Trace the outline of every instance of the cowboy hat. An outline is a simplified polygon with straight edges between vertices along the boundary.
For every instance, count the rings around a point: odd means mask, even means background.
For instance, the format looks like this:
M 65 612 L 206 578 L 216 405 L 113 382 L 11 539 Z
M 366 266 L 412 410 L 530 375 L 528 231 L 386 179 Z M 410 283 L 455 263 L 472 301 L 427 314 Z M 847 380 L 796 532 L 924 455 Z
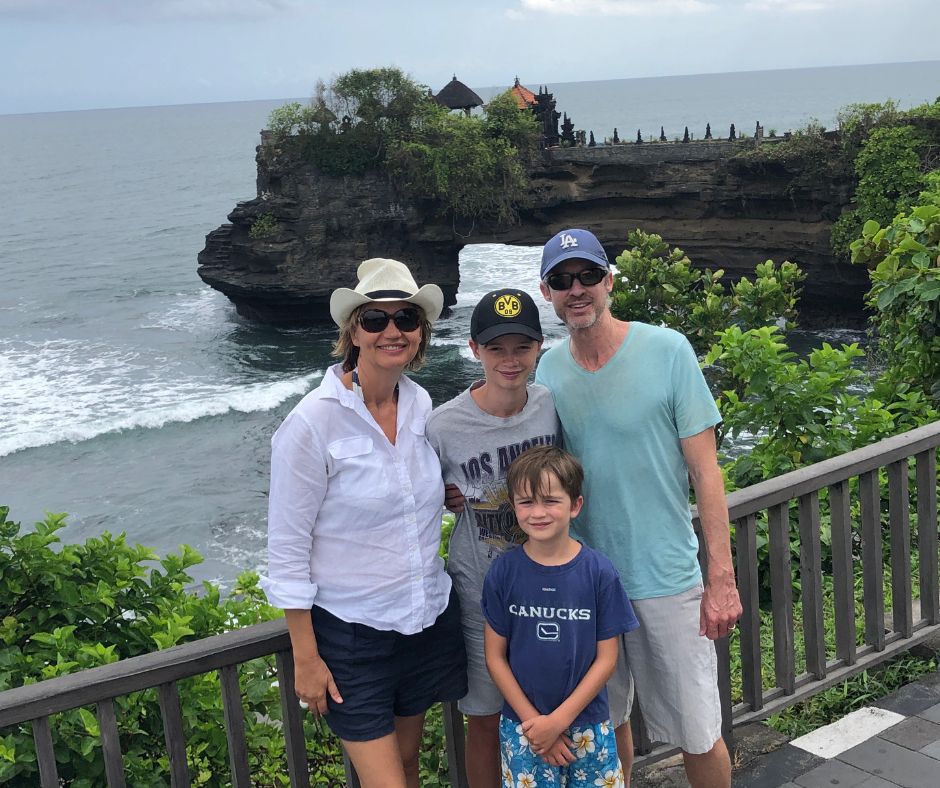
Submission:
M 399 261 L 382 258 L 372 258 L 360 263 L 357 272 L 358 283 L 355 289 L 339 288 L 333 291 L 330 298 L 330 314 L 336 324 L 342 328 L 354 309 L 363 304 L 373 302 L 406 301 L 421 307 L 427 320 L 432 323 L 440 316 L 443 308 L 443 293 L 437 285 L 427 284 L 419 289 L 409 269 Z

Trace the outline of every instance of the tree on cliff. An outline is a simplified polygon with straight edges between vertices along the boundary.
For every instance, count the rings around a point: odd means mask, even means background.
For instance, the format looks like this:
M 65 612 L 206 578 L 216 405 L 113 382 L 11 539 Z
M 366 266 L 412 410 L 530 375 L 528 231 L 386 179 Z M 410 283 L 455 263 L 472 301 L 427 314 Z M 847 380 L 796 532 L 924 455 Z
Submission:
M 491 100 L 482 116 L 453 115 L 434 101 L 426 87 L 418 84 L 395 68 L 354 70 L 335 78 L 328 84 L 320 82 L 309 107 L 291 103 L 272 112 L 268 128 L 282 144 L 295 137 L 307 159 L 326 176 L 358 175 L 373 170 L 385 170 L 408 197 L 437 201 L 442 212 L 473 219 L 488 216 L 511 222 L 529 186 L 526 164 L 537 148 L 537 125 L 533 114 L 519 108 L 508 92 Z
M 525 164 L 536 148 L 537 128 L 534 115 L 520 108 L 508 92 L 490 101 L 483 119 L 440 111 L 415 138 L 395 141 L 389 148 L 388 169 L 404 192 L 412 197 L 433 199 L 439 203 L 442 213 L 452 212 L 454 216 L 474 219 L 490 216 L 501 222 L 511 222 L 516 218 L 518 205 L 526 193 L 530 181 Z

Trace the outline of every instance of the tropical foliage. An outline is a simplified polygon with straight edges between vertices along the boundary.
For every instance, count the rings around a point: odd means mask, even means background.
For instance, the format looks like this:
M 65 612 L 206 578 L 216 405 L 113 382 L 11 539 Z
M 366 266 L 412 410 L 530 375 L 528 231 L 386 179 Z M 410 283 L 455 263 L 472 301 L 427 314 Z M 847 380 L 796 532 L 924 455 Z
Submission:
M 396 68 L 352 70 L 326 85 L 321 82 L 309 107 L 291 103 L 273 111 L 269 119 L 269 130 L 281 143 L 296 142 L 305 156 L 324 175 L 339 176 L 376 171 L 386 171 L 405 195 L 412 199 L 434 201 L 442 212 L 465 218 L 492 217 L 504 222 L 513 221 L 530 184 L 526 166 L 537 147 L 537 125 L 531 112 L 520 110 L 509 93 L 494 98 L 479 117 L 451 113 L 430 98 L 427 88 L 412 81 Z
M 67 523 L 63 514 L 50 514 L 31 531 L 22 533 L 19 523 L 8 520 L 8 509 L 0 506 L 0 691 L 117 661 L 274 618 L 281 613 L 267 605 L 253 573 L 242 574 L 227 597 L 211 582 L 194 588 L 188 571 L 203 559 L 188 546 L 162 558 L 146 547 L 129 545 L 124 537 L 104 534 L 80 544 L 61 544 L 60 533 Z M 240 668 L 250 766 L 257 786 L 282 786 L 288 784 L 273 657 L 248 662 Z M 211 672 L 180 683 L 180 691 L 192 785 L 219 786 L 228 772 L 228 753 L 218 677 Z M 167 783 L 168 767 L 157 695 L 154 690 L 116 698 L 115 703 L 128 786 L 143 788 Z M 56 715 L 51 726 L 60 780 L 73 788 L 94 788 L 106 784 L 97 718 L 92 709 L 82 708 Z M 40 784 L 31 729 L 24 725 L 0 731 L 0 783 L 29 788 Z M 329 737 L 308 722 L 308 744 L 314 784 L 336 784 L 343 777 L 342 762 Z
M 861 237 L 851 244 L 852 261 L 869 266 L 872 286 L 866 301 L 874 314 L 879 348 L 887 365 L 883 383 L 898 392 L 921 391 L 940 404 L 940 169 L 924 177 L 928 186 L 909 210 L 905 210 L 883 227 L 875 219 L 864 223 Z
M 716 332 L 730 324 L 748 328 L 781 323 L 790 329 L 795 326 L 799 287 L 805 276 L 796 265 L 787 261 L 777 266 L 771 259 L 755 266 L 755 279 L 742 278 L 727 289 L 722 282 L 725 271 L 695 268 L 681 249 L 669 247 L 659 235 L 649 234 L 637 229 L 627 234 L 629 247 L 616 258 L 617 272 L 610 307 L 615 316 L 663 325 L 678 330 L 689 338 L 698 353 L 704 353 L 712 343 Z

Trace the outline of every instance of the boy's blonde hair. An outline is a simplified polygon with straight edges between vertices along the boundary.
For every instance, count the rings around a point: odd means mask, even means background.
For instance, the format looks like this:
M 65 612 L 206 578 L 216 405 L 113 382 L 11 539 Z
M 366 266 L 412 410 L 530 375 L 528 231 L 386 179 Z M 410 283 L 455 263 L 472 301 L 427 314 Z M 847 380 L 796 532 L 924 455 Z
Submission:
M 545 474 L 550 473 L 556 477 L 565 493 L 575 502 L 581 495 L 584 476 L 582 464 L 572 455 L 555 445 L 536 447 L 522 453 L 511 464 L 506 478 L 510 503 L 514 503 L 516 495 L 524 493 L 534 496 L 545 493 Z

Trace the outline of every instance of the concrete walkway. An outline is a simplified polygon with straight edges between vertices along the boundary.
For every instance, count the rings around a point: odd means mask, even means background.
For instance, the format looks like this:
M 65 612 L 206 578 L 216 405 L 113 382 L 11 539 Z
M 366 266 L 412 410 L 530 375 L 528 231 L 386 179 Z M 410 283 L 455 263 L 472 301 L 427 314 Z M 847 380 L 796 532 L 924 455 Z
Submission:
M 733 788 L 907 788 L 940 788 L 940 676 L 940 672 L 927 676 L 833 724 L 791 741 L 762 725 L 746 726 L 736 732 L 736 749 Z M 634 775 L 633 788 L 677 788 L 688 785 L 680 763 L 674 762 L 654 765 Z

